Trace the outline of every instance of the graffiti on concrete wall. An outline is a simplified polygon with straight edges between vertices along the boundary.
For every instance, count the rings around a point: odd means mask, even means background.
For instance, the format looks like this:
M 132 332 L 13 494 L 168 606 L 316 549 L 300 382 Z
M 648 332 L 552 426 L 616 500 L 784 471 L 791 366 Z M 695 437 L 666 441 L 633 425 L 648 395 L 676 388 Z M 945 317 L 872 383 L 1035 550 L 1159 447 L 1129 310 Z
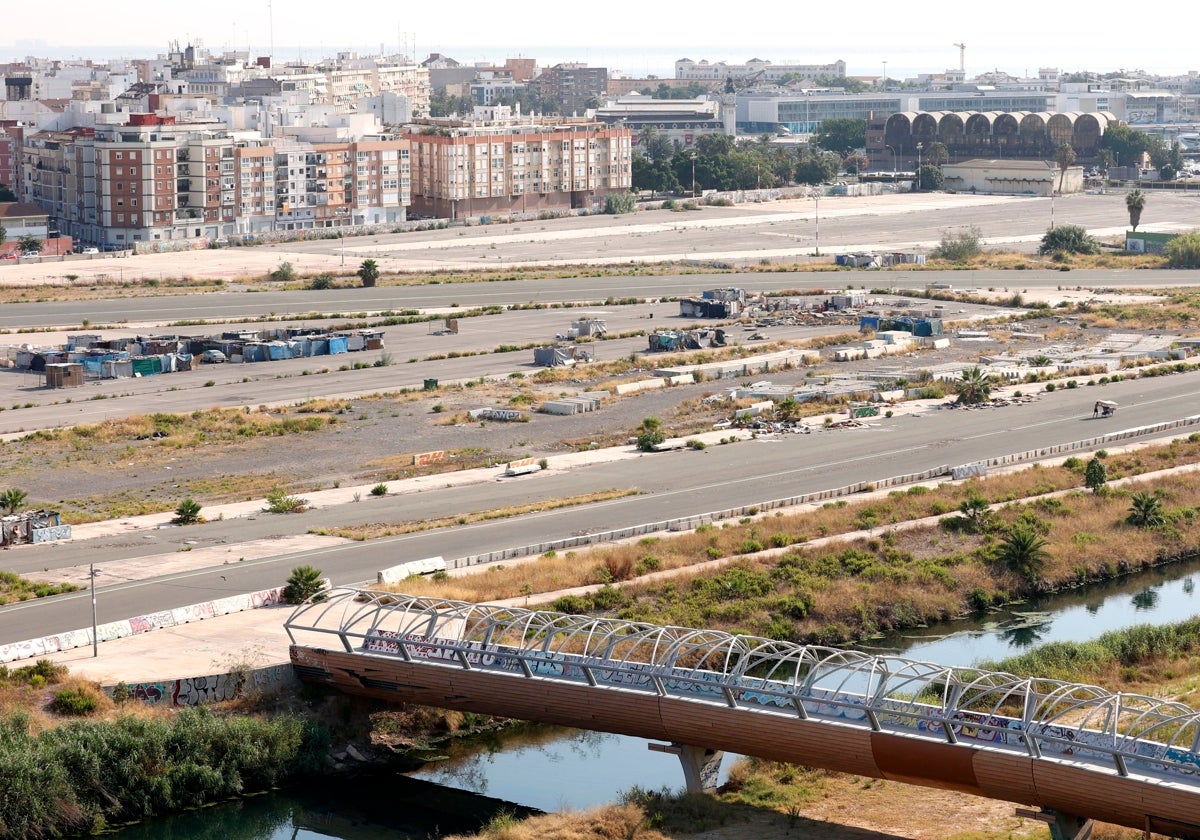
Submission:
M 270 693 L 294 685 L 296 680 L 291 664 L 282 664 L 245 671 L 236 671 L 219 674 L 160 681 L 135 683 L 127 686 L 130 699 L 149 704 L 161 704 L 173 706 L 192 706 L 231 700 L 250 692 Z M 111 695 L 116 687 L 106 685 L 105 690 Z

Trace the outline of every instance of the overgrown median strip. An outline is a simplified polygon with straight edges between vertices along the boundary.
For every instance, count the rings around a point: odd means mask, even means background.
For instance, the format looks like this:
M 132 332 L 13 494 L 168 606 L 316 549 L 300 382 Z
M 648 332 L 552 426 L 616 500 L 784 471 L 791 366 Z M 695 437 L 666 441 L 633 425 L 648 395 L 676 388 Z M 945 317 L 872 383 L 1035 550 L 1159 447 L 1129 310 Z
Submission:
M 400 523 L 368 523 L 330 528 L 310 529 L 309 533 L 340 537 L 360 541 L 421 532 L 477 522 L 516 517 L 534 513 L 602 502 L 641 494 L 638 488 L 617 489 L 613 488 L 592 493 L 559 498 L 449 517 Z

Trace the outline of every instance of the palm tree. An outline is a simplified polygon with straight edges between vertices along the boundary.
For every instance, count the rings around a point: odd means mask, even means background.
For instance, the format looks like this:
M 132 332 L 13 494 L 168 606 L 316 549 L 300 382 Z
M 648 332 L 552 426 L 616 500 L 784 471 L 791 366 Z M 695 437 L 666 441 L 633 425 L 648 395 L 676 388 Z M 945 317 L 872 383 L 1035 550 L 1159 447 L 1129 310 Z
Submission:
M 181 502 L 177 507 L 175 512 L 176 514 L 172 521 L 173 524 L 181 525 L 194 524 L 200 522 L 200 517 L 201 505 L 193 499 L 189 497 Z
M 319 594 L 325 587 L 322 571 L 310 565 L 302 565 L 293 569 L 287 580 L 282 594 L 286 603 L 293 604 L 299 604 L 312 598 L 315 602 L 321 600 L 325 597 Z
M 963 370 L 960 381 L 956 384 L 958 394 L 957 403 L 965 405 L 973 405 L 987 401 L 990 397 L 990 390 L 991 384 L 989 376 L 982 371 L 980 367 L 976 366 Z
M 1068 143 L 1063 143 L 1055 150 L 1055 160 L 1060 170 L 1060 181 L 1058 192 L 1061 194 L 1066 171 L 1076 162 L 1076 154 L 1072 146 Z
M 374 287 L 380 275 L 380 270 L 375 260 L 368 259 L 363 261 L 357 273 L 361 280 L 364 287 Z
M 18 508 L 24 505 L 27 498 L 27 493 L 17 488 L 9 488 L 0 493 L 0 507 L 6 508 L 8 514 L 15 514 Z
M 1133 494 L 1127 519 L 1128 523 L 1139 528 L 1153 528 L 1162 525 L 1165 521 L 1161 501 L 1150 492 L 1140 491 Z
M 1139 189 L 1135 188 L 1126 194 L 1125 201 L 1127 209 L 1129 214 L 1130 224 L 1135 233 L 1140 221 L 1141 215 L 1145 205 L 1146 198 L 1143 192 Z
M 995 559 L 1029 582 L 1033 582 L 1039 577 L 1050 557 L 1046 549 L 1047 541 L 1030 528 L 1017 526 L 1010 529 L 997 546 L 995 552 Z

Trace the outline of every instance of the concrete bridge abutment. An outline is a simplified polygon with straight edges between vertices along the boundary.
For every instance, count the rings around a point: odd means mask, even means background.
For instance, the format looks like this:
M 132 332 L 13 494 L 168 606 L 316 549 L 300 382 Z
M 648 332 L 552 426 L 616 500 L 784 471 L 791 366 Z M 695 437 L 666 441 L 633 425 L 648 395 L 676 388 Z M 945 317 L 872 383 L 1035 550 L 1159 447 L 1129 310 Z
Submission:
M 676 755 L 680 760 L 684 774 L 687 792 L 691 793 L 714 792 L 718 786 L 720 766 L 724 755 L 723 751 L 686 744 L 664 744 L 650 743 L 647 747 L 651 750 Z
M 1016 812 L 1018 816 L 1034 819 L 1047 823 L 1049 827 L 1051 840 L 1091 840 L 1093 829 L 1093 819 L 1049 809 L 1038 811 L 1018 808 Z

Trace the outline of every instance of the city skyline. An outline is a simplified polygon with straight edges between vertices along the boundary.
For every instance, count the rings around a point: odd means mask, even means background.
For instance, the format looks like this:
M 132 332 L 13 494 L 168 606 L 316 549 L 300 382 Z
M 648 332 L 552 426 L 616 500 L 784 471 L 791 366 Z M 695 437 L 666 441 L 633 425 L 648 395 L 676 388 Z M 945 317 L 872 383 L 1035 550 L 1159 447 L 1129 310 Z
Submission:
M 901 78 L 959 68 L 961 44 L 965 44 L 964 65 L 968 77 L 997 69 L 1014 75 L 1036 75 L 1039 67 L 1056 67 L 1064 72 L 1139 69 L 1158 75 L 1179 75 L 1198 68 L 1185 26 L 1157 26 L 1143 43 L 1128 38 L 1128 28 L 1111 28 L 1080 15 L 1077 10 L 1019 0 L 995 18 L 935 17 L 907 12 L 887 3 L 869 2 L 848 19 L 844 7 L 807 8 L 795 13 L 779 9 L 725 16 L 714 26 L 714 17 L 672 7 L 655 8 L 618 1 L 607 15 L 592 17 L 568 36 L 562 36 L 562 20 L 552 15 L 500 15 L 495 6 L 467 0 L 449 23 L 441 12 L 410 6 L 399 9 L 380 0 L 359 0 L 352 15 L 338 17 L 312 2 L 210 0 L 202 17 L 185 24 L 150 16 L 110 15 L 99 15 L 94 4 L 76 0 L 60 0 L 52 40 L 31 28 L 0 44 L 0 62 L 20 61 L 27 56 L 67 59 L 151 58 L 166 51 L 170 42 L 201 44 L 214 52 L 245 49 L 255 56 L 272 54 L 277 61 L 312 61 L 341 52 L 405 54 L 418 62 L 436 51 L 465 63 L 502 63 L 506 57 L 530 57 L 545 65 L 574 60 L 635 76 L 672 77 L 675 59 L 740 63 L 756 57 L 778 63 L 822 64 L 845 59 L 849 76 L 883 76 Z M 799 40 L 781 40 L 778 25 L 793 15 Z

